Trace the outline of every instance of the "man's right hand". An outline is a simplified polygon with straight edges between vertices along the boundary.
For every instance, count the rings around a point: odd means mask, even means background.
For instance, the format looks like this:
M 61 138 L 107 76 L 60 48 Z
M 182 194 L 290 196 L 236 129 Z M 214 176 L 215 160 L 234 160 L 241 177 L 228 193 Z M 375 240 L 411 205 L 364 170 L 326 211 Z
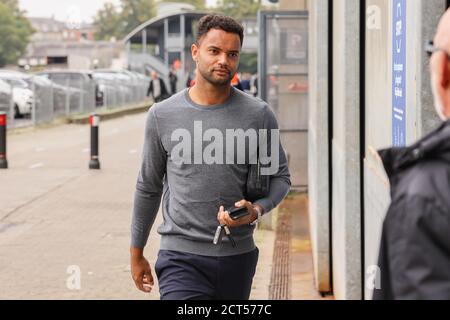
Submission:
M 152 275 L 150 265 L 143 255 L 143 250 L 138 248 L 133 248 L 133 246 L 130 250 L 131 258 L 131 274 L 137 288 L 143 292 L 150 293 L 154 285 L 154 281 Z

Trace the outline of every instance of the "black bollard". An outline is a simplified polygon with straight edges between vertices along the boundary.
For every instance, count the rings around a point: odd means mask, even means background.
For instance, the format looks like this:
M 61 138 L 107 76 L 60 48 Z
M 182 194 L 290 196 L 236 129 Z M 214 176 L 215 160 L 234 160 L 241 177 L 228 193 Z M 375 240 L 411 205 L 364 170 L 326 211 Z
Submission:
M 96 114 L 95 113 L 90 116 L 89 121 L 91 128 L 91 155 L 89 165 L 89 169 L 97 170 L 100 169 L 99 154 L 99 147 L 98 149 L 99 143 L 98 144 L 99 134 L 99 127 L 100 117 Z
M 8 164 L 6 154 L 6 144 L 7 124 L 7 114 L 4 112 L 0 112 L 0 169 L 6 169 L 8 168 Z

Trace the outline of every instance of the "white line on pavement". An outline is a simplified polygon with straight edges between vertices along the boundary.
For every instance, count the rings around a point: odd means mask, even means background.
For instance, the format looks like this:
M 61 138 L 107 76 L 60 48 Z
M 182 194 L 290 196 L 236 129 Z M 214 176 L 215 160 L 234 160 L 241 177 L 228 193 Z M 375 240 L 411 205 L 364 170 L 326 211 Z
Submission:
M 42 163 L 36 163 L 38 164 L 34 164 L 30 166 L 29 165 L 29 169 L 34 169 L 39 168 L 44 166 L 44 164 Z
M 129 154 L 136 154 L 137 152 L 137 150 L 135 149 L 131 149 L 130 151 L 129 149 Z

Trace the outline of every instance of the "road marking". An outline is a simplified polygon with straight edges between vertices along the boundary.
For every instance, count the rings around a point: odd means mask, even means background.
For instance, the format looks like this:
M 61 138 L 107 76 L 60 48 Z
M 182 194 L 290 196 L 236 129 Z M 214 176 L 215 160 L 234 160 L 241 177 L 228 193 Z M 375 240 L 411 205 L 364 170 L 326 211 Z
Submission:
M 129 149 L 129 154 L 136 154 L 137 152 L 137 150 L 135 149 L 131 149 L 130 151 Z
M 88 148 L 84 148 L 86 149 L 82 149 L 81 152 L 83 153 L 87 153 L 91 150 Z
M 44 164 L 42 163 L 39 163 L 29 166 L 29 169 L 36 169 L 44 166 Z
M 36 148 L 35 149 L 36 152 L 41 152 L 45 151 L 45 148 L 40 147 L 38 147 Z

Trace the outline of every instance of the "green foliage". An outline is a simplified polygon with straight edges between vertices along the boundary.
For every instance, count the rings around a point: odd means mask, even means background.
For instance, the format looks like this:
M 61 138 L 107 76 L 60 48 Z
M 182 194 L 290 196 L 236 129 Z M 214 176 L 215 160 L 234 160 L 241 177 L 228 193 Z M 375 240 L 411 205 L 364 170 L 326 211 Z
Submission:
M 256 17 L 258 10 L 262 9 L 261 0 L 220 0 L 217 10 L 218 10 L 225 15 L 232 17 L 239 21 L 246 17 Z
M 96 28 L 95 36 L 96 40 L 108 40 L 115 36 L 116 39 L 122 37 L 123 30 L 123 26 L 121 20 L 120 13 L 116 9 L 111 3 L 105 3 L 105 5 L 98 11 L 93 23 Z
M 94 19 L 94 24 L 97 30 L 95 36 L 97 40 L 108 40 L 112 37 L 118 38 L 122 38 L 125 36 L 135 28 L 144 22 L 149 20 L 155 16 L 155 5 L 154 0 L 121 0 L 121 5 L 119 9 L 116 9 L 112 4 L 107 3 L 98 11 L 96 16 Z
M 19 10 L 18 4 L 18 0 L 2 0 L 0 4 L 0 67 L 3 67 L 8 64 L 16 64 L 18 59 L 24 54 L 31 35 L 33 30 L 28 20 L 24 16 L 23 12 Z
M 197 10 L 201 10 L 205 9 L 206 5 L 206 1 L 204 0 L 184 0 L 181 2 L 194 5 Z
M 149 20 L 155 16 L 155 5 L 153 0 L 121 0 L 121 8 L 122 6 L 121 14 L 121 18 L 123 22 L 124 32 L 123 37 L 141 24 Z
M 258 58 L 257 53 L 246 53 L 242 52 L 240 56 L 239 71 L 240 72 L 253 74 L 257 73 L 258 63 Z

